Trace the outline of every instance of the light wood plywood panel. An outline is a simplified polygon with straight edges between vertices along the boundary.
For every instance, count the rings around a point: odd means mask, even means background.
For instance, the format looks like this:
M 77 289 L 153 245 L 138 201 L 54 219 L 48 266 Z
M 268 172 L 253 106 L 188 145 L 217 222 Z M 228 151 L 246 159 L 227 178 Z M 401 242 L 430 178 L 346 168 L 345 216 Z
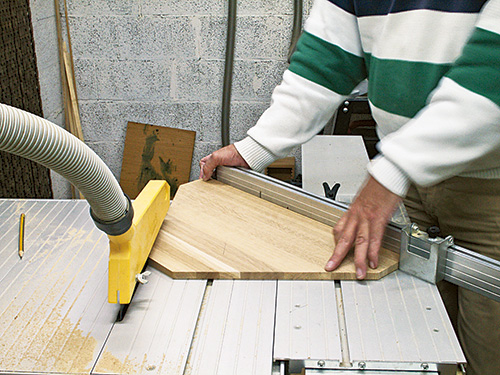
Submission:
M 177 194 L 164 222 L 150 256 L 154 266 L 174 278 L 253 279 L 301 279 L 306 280 L 347 279 L 356 279 L 352 252 L 335 272 L 326 272 L 323 268 L 334 248 L 334 244 L 331 227 L 261 199 L 215 180 L 204 182 L 200 180 L 182 185 Z M 399 255 L 383 248 L 380 253 L 378 269 L 368 271 L 366 279 L 378 279 L 397 269 Z

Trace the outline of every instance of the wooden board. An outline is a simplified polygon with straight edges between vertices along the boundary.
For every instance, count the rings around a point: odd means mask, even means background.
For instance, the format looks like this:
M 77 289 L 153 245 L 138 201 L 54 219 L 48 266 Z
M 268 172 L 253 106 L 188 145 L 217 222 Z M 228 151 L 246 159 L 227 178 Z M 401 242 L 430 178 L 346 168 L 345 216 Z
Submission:
M 127 195 L 132 199 L 136 197 L 150 179 L 166 180 L 171 188 L 171 198 L 175 195 L 179 185 L 189 181 L 194 144 L 196 132 L 180 129 L 129 122 L 127 128 L 121 173 L 120 184 Z
M 199 180 L 181 186 L 166 217 L 150 256 L 152 265 L 174 278 L 247 279 L 302 279 L 306 280 L 345 279 L 355 279 L 355 269 L 351 252 L 337 270 L 331 273 L 324 271 L 323 267 L 331 255 L 334 245 L 331 227 L 214 180 L 207 182 Z M 380 253 L 379 267 L 375 270 L 368 269 L 367 279 L 378 279 L 398 268 L 398 254 L 383 248 Z

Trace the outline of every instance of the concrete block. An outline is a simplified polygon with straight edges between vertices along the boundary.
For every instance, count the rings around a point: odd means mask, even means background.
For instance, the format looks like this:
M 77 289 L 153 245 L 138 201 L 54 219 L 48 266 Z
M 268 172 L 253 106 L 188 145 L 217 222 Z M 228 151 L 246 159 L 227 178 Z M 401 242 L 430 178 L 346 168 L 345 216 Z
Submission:
M 295 165 L 295 173 L 296 177 L 297 175 L 302 173 L 302 161 L 301 146 L 296 146 L 289 154 L 289 156 L 291 156 L 295 157 L 296 162 Z
M 125 142 L 126 120 L 122 115 L 120 110 L 124 105 L 118 105 L 112 102 L 98 101 L 82 101 L 80 104 L 80 109 L 82 128 L 85 142 L 95 143 L 96 142 Z
M 32 18 L 32 22 L 33 24 L 42 19 L 55 16 L 55 10 L 54 1 L 50 0 L 30 0 L 30 10 Z
M 47 68 L 42 71 L 39 69 L 39 79 L 43 113 L 45 118 L 59 125 L 63 125 L 64 120 L 62 94 L 60 80 L 60 72 L 57 64 Z
M 279 59 L 286 60 L 290 43 L 292 23 L 290 17 L 276 16 L 247 16 L 238 18 L 236 34 L 236 45 L 235 54 L 236 58 L 259 59 Z
M 260 59 L 277 59 L 286 60 L 290 43 L 292 23 L 290 16 L 238 16 L 236 28 L 235 51 L 235 58 L 259 60 Z M 227 17 L 223 16 L 213 16 L 209 17 L 200 17 L 201 28 L 200 49 L 200 56 L 203 58 L 218 58 L 223 59 L 225 55 L 227 32 Z
M 272 92 L 277 85 L 281 82 L 283 73 L 287 69 L 287 64 L 283 61 L 276 61 L 264 60 L 260 61 L 242 60 L 236 60 L 234 68 L 232 99 L 237 101 L 254 100 L 269 101 L 271 97 Z
M 62 100 L 60 70 L 55 19 L 54 15 L 40 19 L 39 14 L 32 14 L 33 22 L 33 31 L 35 42 L 35 49 L 37 57 L 37 64 L 43 113 L 45 118 L 60 125 L 64 124 L 62 123 L 60 115 L 62 111 Z M 42 10 L 38 8 L 32 11 Z
M 126 60 L 133 59 L 161 59 L 174 56 L 178 58 L 194 58 L 196 54 L 195 32 L 191 18 L 183 16 L 166 17 L 162 16 L 136 16 L 100 17 L 70 17 L 70 25 L 74 48 L 74 56 L 82 58 L 102 58 Z
M 195 30 L 190 17 L 182 16 L 144 16 L 139 18 L 127 19 L 128 23 L 122 25 L 124 35 L 122 36 L 123 44 L 129 46 L 129 58 L 134 59 L 139 58 L 155 60 L 167 57 L 184 58 L 196 58 Z
M 220 142 L 220 103 L 212 102 L 183 102 L 181 103 L 172 103 L 156 104 L 163 108 L 162 118 L 158 120 L 155 124 L 188 130 L 196 131 L 196 142 Z
M 99 91 L 99 84 L 98 75 L 102 74 L 101 69 L 102 69 L 99 65 L 99 63 L 92 59 L 78 59 L 74 58 L 75 75 L 75 79 L 77 91 L 79 101 L 93 99 L 97 98 Z
M 314 0 L 303 0 L 303 5 L 304 17 L 305 17 L 310 14 L 310 11 L 314 2 Z
M 75 16 L 118 15 L 122 15 L 139 14 L 140 10 L 140 2 L 136 0 L 108 0 L 104 1 L 88 0 L 67 0 L 68 12 Z
M 37 65 L 43 68 L 49 65 L 58 64 L 59 58 L 58 51 L 57 36 L 55 16 L 33 19 L 33 31 L 35 43 L 35 49 L 37 57 Z M 31 17 L 34 18 L 35 14 Z
M 278 15 L 293 14 L 293 1 L 280 1 L 258 0 L 239 0 L 237 7 L 239 15 Z
M 247 131 L 254 126 L 264 111 L 268 108 L 269 104 L 268 103 L 254 102 L 241 102 L 233 101 L 231 106 L 230 119 L 230 142 L 233 143 L 242 139 L 246 136 Z
M 83 58 L 94 59 L 98 58 L 121 59 L 127 57 L 130 51 L 129 35 L 126 26 L 137 17 L 124 17 L 94 16 L 74 16 L 70 15 L 69 19 L 73 49 L 74 58 Z
M 172 89 L 172 93 L 171 98 L 176 99 L 181 99 L 197 101 L 220 101 L 222 96 L 223 72 L 223 61 L 217 60 L 189 60 L 177 62 L 175 68 L 175 79 L 176 87 Z
M 182 129 L 196 131 L 196 141 L 215 142 L 220 142 L 220 104 L 211 102 L 202 103 L 194 102 L 173 103 L 169 102 L 127 102 L 105 101 L 87 101 L 80 104 L 83 131 L 85 140 L 89 142 L 107 141 L 116 142 L 125 142 L 127 121 L 135 122 L 161 126 L 165 126 Z
M 115 61 L 103 60 L 96 63 L 96 67 L 99 71 L 99 75 L 97 76 L 99 89 L 98 98 L 106 100 L 161 100 L 169 96 L 170 89 L 171 69 L 171 61 L 161 61 L 131 60 L 123 61 Z
M 227 26 L 227 17 L 221 16 L 209 16 L 207 17 L 199 17 L 200 27 L 200 57 L 204 59 L 224 59 L 225 57 Z
M 191 15 L 198 14 L 196 15 L 208 14 L 212 15 L 217 14 L 224 14 L 226 7 L 226 1 L 220 0 L 167 0 L 169 1 L 161 0 L 143 0 L 141 3 L 141 12 L 145 15 L 163 15 L 167 14 L 172 15 Z

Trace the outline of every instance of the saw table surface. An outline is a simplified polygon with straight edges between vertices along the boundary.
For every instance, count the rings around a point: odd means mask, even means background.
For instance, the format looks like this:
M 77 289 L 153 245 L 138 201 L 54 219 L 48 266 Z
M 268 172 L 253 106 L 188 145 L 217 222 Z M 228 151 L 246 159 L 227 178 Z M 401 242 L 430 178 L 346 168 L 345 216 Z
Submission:
M 464 358 L 435 286 L 398 271 L 376 281 L 212 280 L 174 280 L 152 267 L 148 285 L 139 285 L 123 321 L 116 322 L 118 306 L 107 303 L 107 237 L 93 225 L 86 201 L 28 200 L 0 200 L 0 373 L 131 374 L 284 374 L 284 362 L 295 368 L 331 368 L 356 369 L 362 366 L 421 369 L 427 366 L 426 374 L 450 374 Z M 25 254 L 21 260 L 18 255 L 19 215 L 25 213 Z

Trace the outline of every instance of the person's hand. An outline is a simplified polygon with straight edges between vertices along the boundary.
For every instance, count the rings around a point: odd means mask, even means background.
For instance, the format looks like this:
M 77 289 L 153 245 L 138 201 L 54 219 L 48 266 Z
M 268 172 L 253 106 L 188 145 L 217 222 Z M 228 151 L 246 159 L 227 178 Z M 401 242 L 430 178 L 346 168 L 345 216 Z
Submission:
M 378 264 L 378 256 L 385 228 L 397 206 L 401 202 L 401 198 L 387 189 L 372 177 L 370 177 L 348 210 L 337 223 L 333 230 L 336 246 L 331 257 L 325 267 L 325 271 L 331 271 L 338 267 L 354 244 L 354 260 L 356 268 L 356 276 L 359 280 L 366 278 L 367 266 L 367 262 L 371 268 L 376 268 Z
M 248 168 L 250 168 L 246 162 L 238 152 L 235 146 L 232 143 L 231 145 L 224 147 L 205 157 L 200 160 L 200 179 L 207 181 L 212 177 L 213 173 L 217 166 L 238 166 Z

